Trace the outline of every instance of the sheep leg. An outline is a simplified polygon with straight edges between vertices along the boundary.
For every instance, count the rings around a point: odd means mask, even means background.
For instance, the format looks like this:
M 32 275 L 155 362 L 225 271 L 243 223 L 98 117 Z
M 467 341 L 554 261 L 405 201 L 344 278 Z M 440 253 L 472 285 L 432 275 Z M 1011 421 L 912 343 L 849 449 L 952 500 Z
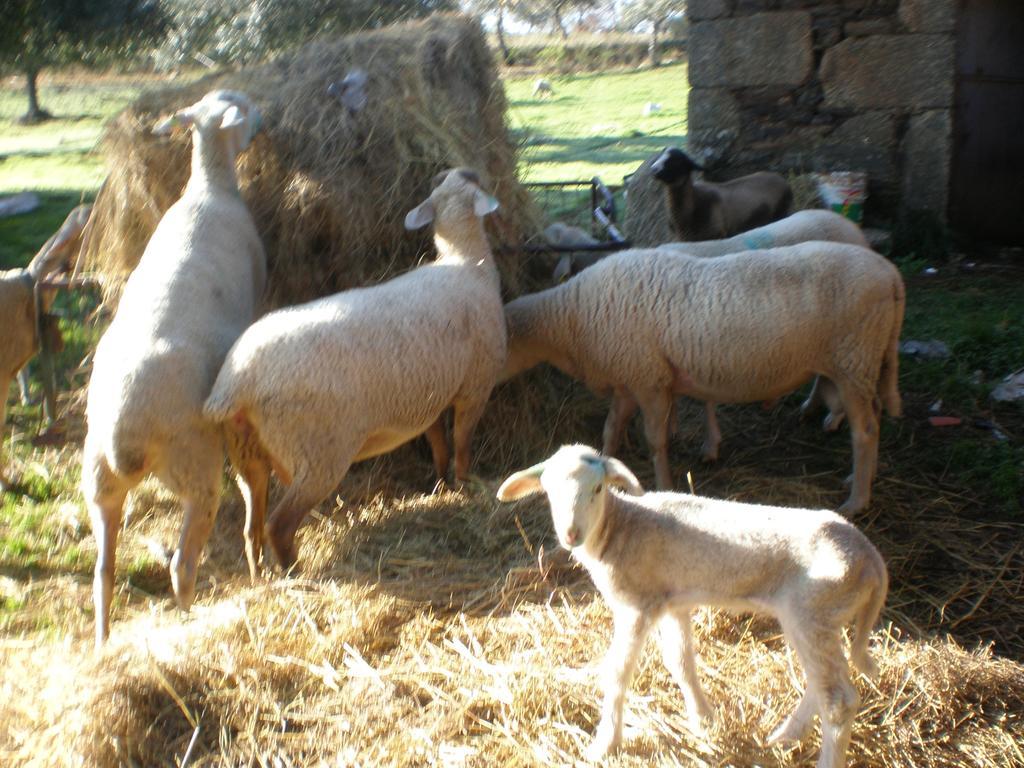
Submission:
M 845 412 L 835 384 L 825 376 L 817 376 L 814 381 L 810 392 L 807 398 L 801 405 L 799 410 L 801 418 L 805 418 L 823 405 L 827 406 L 829 412 L 823 421 L 823 429 L 828 432 L 834 432 L 840 427 L 845 417 Z
M 298 557 L 298 549 L 294 539 L 299 527 L 310 510 L 321 503 L 347 472 L 355 453 L 354 449 L 339 460 L 325 464 L 332 469 L 330 479 L 310 478 L 307 473 L 297 476 L 268 519 L 265 529 L 266 537 L 279 564 L 286 571 L 294 565 Z
M 660 390 L 644 394 L 642 398 L 637 397 L 644 419 L 645 435 L 654 461 L 656 481 L 658 490 L 669 490 L 672 486 L 672 476 L 667 454 L 668 424 L 673 402 L 671 392 L 667 390 Z
M 706 433 L 705 440 L 702 447 L 702 457 L 705 462 L 712 462 L 717 460 L 719 456 L 719 446 L 721 442 L 721 434 L 717 420 L 715 403 L 711 402 L 705 402 L 705 417 Z
M 783 633 L 790 645 L 796 652 L 807 678 L 807 685 L 796 707 L 772 732 L 768 739 L 769 745 L 799 742 L 805 738 L 811 727 L 816 704 L 815 691 L 811 684 L 816 680 L 815 673 L 816 668 L 809 667 L 809 654 L 805 650 L 806 641 L 800 631 L 800 623 L 795 621 L 781 621 Z
M 20 401 L 23 406 L 28 406 L 32 404 L 28 366 L 27 364 L 19 370 L 17 374 Z M 6 395 L 6 388 L 3 390 Z
M 258 462 L 249 462 L 236 474 L 236 482 L 243 497 L 246 509 L 245 530 L 245 548 L 251 583 L 255 583 L 259 574 L 259 565 L 262 553 L 263 537 L 269 489 L 270 470 L 268 465 Z
M 457 481 L 464 482 L 469 479 L 470 454 L 472 435 L 486 407 L 487 397 L 472 401 L 457 401 L 455 405 L 453 434 L 455 459 L 455 476 Z
M 447 476 L 450 459 L 450 453 L 444 426 L 444 414 L 442 413 L 432 425 L 425 432 L 431 451 L 434 466 L 438 479 L 438 485 L 443 484 Z
M 603 444 L 602 453 L 607 456 L 614 456 L 618 451 L 626 428 L 637 407 L 637 401 L 628 393 L 621 390 L 616 390 L 613 396 L 610 409 L 603 429 Z
M 219 495 L 215 489 L 183 498 L 184 514 L 178 545 L 171 559 L 170 572 L 172 587 L 179 609 L 188 612 L 194 600 L 199 557 L 212 531 L 218 509 Z
M 95 644 L 98 651 L 109 636 L 110 614 L 113 592 L 118 534 L 121 527 L 123 508 L 128 488 L 110 468 L 105 458 L 93 450 L 87 442 L 84 454 L 82 476 L 82 489 L 97 546 L 97 557 L 94 571 L 93 594 L 95 617 Z
M 850 678 L 848 663 L 843 650 L 841 634 L 836 630 L 824 629 L 810 634 L 802 655 L 809 687 L 815 690 L 822 733 L 821 753 L 816 768 L 843 768 L 855 718 L 860 704 L 860 698 Z
M 10 384 L 9 378 L 5 386 L 0 389 L 0 430 L 3 430 L 0 434 L 0 494 L 14 485 L 8 474 L 4 449 L 4 439 L 6 431 L 6 397 Z
M 622 712 L 625 695 L 641 649 L 650 627 L 650 621 L 644 613 L 621 607 L 615 614 L 613 640 L 603 664 L 604 688 L 604 698 L 601 718 L 587 755 L 590 760 L 599 760 L 618 749 L 621 742 L 622 722 Z
M 848 395 L 840 385 L 840 390 L 850 423 L 853 451 L 853 472 L 851 494 L 845 503 L 839 507 L 839 512 L 846 514 L 858 511 L 868 506 L 876 467 L 879 437 L 879 420 L 872 398 L 855 395 Z
M 236 472 L 236 482 L 244 501 L 246 512 L 244 536 L 246 557 L 249 569 L 251 582 L 255 583 L 259 574 L 259 563 L 261 558 L 271 469 L 268 458 L 260 446 L 254 433 L 247 429 L 240 429 L 229 426 L 225 431 L 226 444 L 230 461 Z
M 665 665 L 682 692 L 687 709 L 690 729 L 697 734 L 704 733 L 704 722 L 711 720 L 712 710 L 703 693 L 697 673 L 692 629 L 689 609 L 675 609 L 667 612 L 660 621 L 659 629 L 662 654 Z

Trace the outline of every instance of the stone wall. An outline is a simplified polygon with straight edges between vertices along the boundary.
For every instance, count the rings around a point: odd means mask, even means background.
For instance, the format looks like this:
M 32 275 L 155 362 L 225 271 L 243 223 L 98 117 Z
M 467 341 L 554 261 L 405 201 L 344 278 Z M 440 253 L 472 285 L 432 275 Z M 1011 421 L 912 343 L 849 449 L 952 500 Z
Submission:
M 929 209 L 945 219 L 952 147 L 955 0 L 689 0 L 690 50 L 689 143 L 694 155 L 711 167 L 714 179 L 765 169 L 791 171 L 864 170 L 870 175 L 868 214 L 886 218 L 902 207 Z

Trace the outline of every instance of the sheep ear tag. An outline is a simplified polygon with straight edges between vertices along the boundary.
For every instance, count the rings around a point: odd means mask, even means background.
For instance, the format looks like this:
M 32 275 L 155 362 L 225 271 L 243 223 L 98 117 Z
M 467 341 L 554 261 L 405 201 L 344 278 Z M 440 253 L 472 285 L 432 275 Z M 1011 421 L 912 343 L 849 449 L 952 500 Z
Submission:
M 476 216 L 481 217 L 485 216 L 497 210 L 500 205 L 498 200 L 494 197 L 478 189 L 474 196 L 474 212 Z
M 429 198 L 422 203 L 408 212 L 404 221 L 404 225 L 407 230 L 414 230 L 419 229 L 433 222 L 435 213 L 432 202 Z
M 545 468 L 544 462 L 515 473 L 505 480 L 499 488 L 496 495 L 500 501 L 510 501 L 541 492 L 543 489 L 540 483 L 540 477 Z

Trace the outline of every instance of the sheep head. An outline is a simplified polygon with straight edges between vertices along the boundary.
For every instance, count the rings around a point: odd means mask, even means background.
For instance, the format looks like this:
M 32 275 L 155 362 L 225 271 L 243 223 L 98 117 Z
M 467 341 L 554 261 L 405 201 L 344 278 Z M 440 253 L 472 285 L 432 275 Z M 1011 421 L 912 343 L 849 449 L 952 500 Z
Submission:
M 432 190 L 429 197 L 405 216 L 405 228 L 411 230 L 418 229 L 433 222 L 460 221 L 470 217 L 480 218 L 497 210 L 499 206 L 498 200 L 484 191 L 481 187 L 480 176 L 474 171 L 467 168 L 457 168 L 443 171 L 435 176 L 432 182 Z
M 598 528 L 604 510 L 609 487 L 617 487 L 635 496 L 644 492 L 634 474 L 621 462 L 611 457 L 602 456 L 594 449 L 584 445 L 564 446 L 546 461 L 512 475 L 498 489 L 497 498 L 502 501 L 509 501 L 544 491 L 548 497 L 556 533 L 563 548 L 570 549 L 583 545 L 591 533 Z
M 651 174 L 661 182 L 671 185 L 688 178 L 694 170 L 703 171 L 703 167 L 696 162 L 680 149 L 674 147 L 670 147 L 663 150 L 651 166 Z
M 210 136 L 219 133 L 229 144 L 233 155 L 237 155 L 247 147 L 260 126 L 262 118 L 260 112 L 246 95 L 238 91 L 224 90 L 216 90 L 208 93 L 199 101 L 178 111 L 174 114 L 158 123 L 153 129 L 153 133 L 159 135 L 169 134 L 175 126 L 190 127 L 204 135 Z

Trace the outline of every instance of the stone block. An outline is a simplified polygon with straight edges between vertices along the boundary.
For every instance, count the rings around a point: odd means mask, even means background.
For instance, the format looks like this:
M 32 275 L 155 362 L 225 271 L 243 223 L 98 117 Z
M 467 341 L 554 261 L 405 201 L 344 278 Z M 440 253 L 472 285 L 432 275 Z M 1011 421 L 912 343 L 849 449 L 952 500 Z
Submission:
M 835 109 L 870 109 L 901 108 L 906 110 L 948 107 L 952 105 L 954 69 L 954 41 L 949 35 L 887 35 L 847 39 L 827 51 L 823 57 L 819 72 L 825 95 L 825 107 Z
M 955 0 L 901 0 L 898 13 L 900 20 L 910 32 L 921 33 L 947 33 L 955 30 L 956 14 Z
M 760 13 L 747 17 L 695 23 L 691 28 L 689 44 L 690 53 L 689 74 L 691 87 L 747 87 L 767 85 L 799 85 L 809 77 L 813 68 L 812 38 L 810 14 L 805 12 Z
M 953 129 L 951 109 L 927 111 L 911 117 L 903 141 L 902 153 L 904 160 L 902 184 L 902 207 L 908 209 L 926 209 L 935 213 L 944 221 L 947 213 Z
M 689 93 L 688 108 L 688 140 L 690 147 L 714 164 L 727 156 L 740 133 L 740 109 L 735 100 L 728 90 L 719 88 L 692 88 Z
M 830 141 L 841 144 L 856 145 L 887 151 L 894 149 L 897 143 L 896 132 L 896 121 L 893 113 L 886 111 L 871 111 L 856 115 L 845 120 L 834 130 L 830 137 Z
M 844 32 L 847 37 L 864 37 L 876 35 L 892 34 L 895 30 L 895 24 L 891 18 L 875 18 L 877 19 L 857 20 L 847 22 L 844 26 Z
M 686 11 L 687 15 L 692 22 L 723 17 L 729 15 L 732 10 L 731 3 L 727 0 L 688 0 Z

